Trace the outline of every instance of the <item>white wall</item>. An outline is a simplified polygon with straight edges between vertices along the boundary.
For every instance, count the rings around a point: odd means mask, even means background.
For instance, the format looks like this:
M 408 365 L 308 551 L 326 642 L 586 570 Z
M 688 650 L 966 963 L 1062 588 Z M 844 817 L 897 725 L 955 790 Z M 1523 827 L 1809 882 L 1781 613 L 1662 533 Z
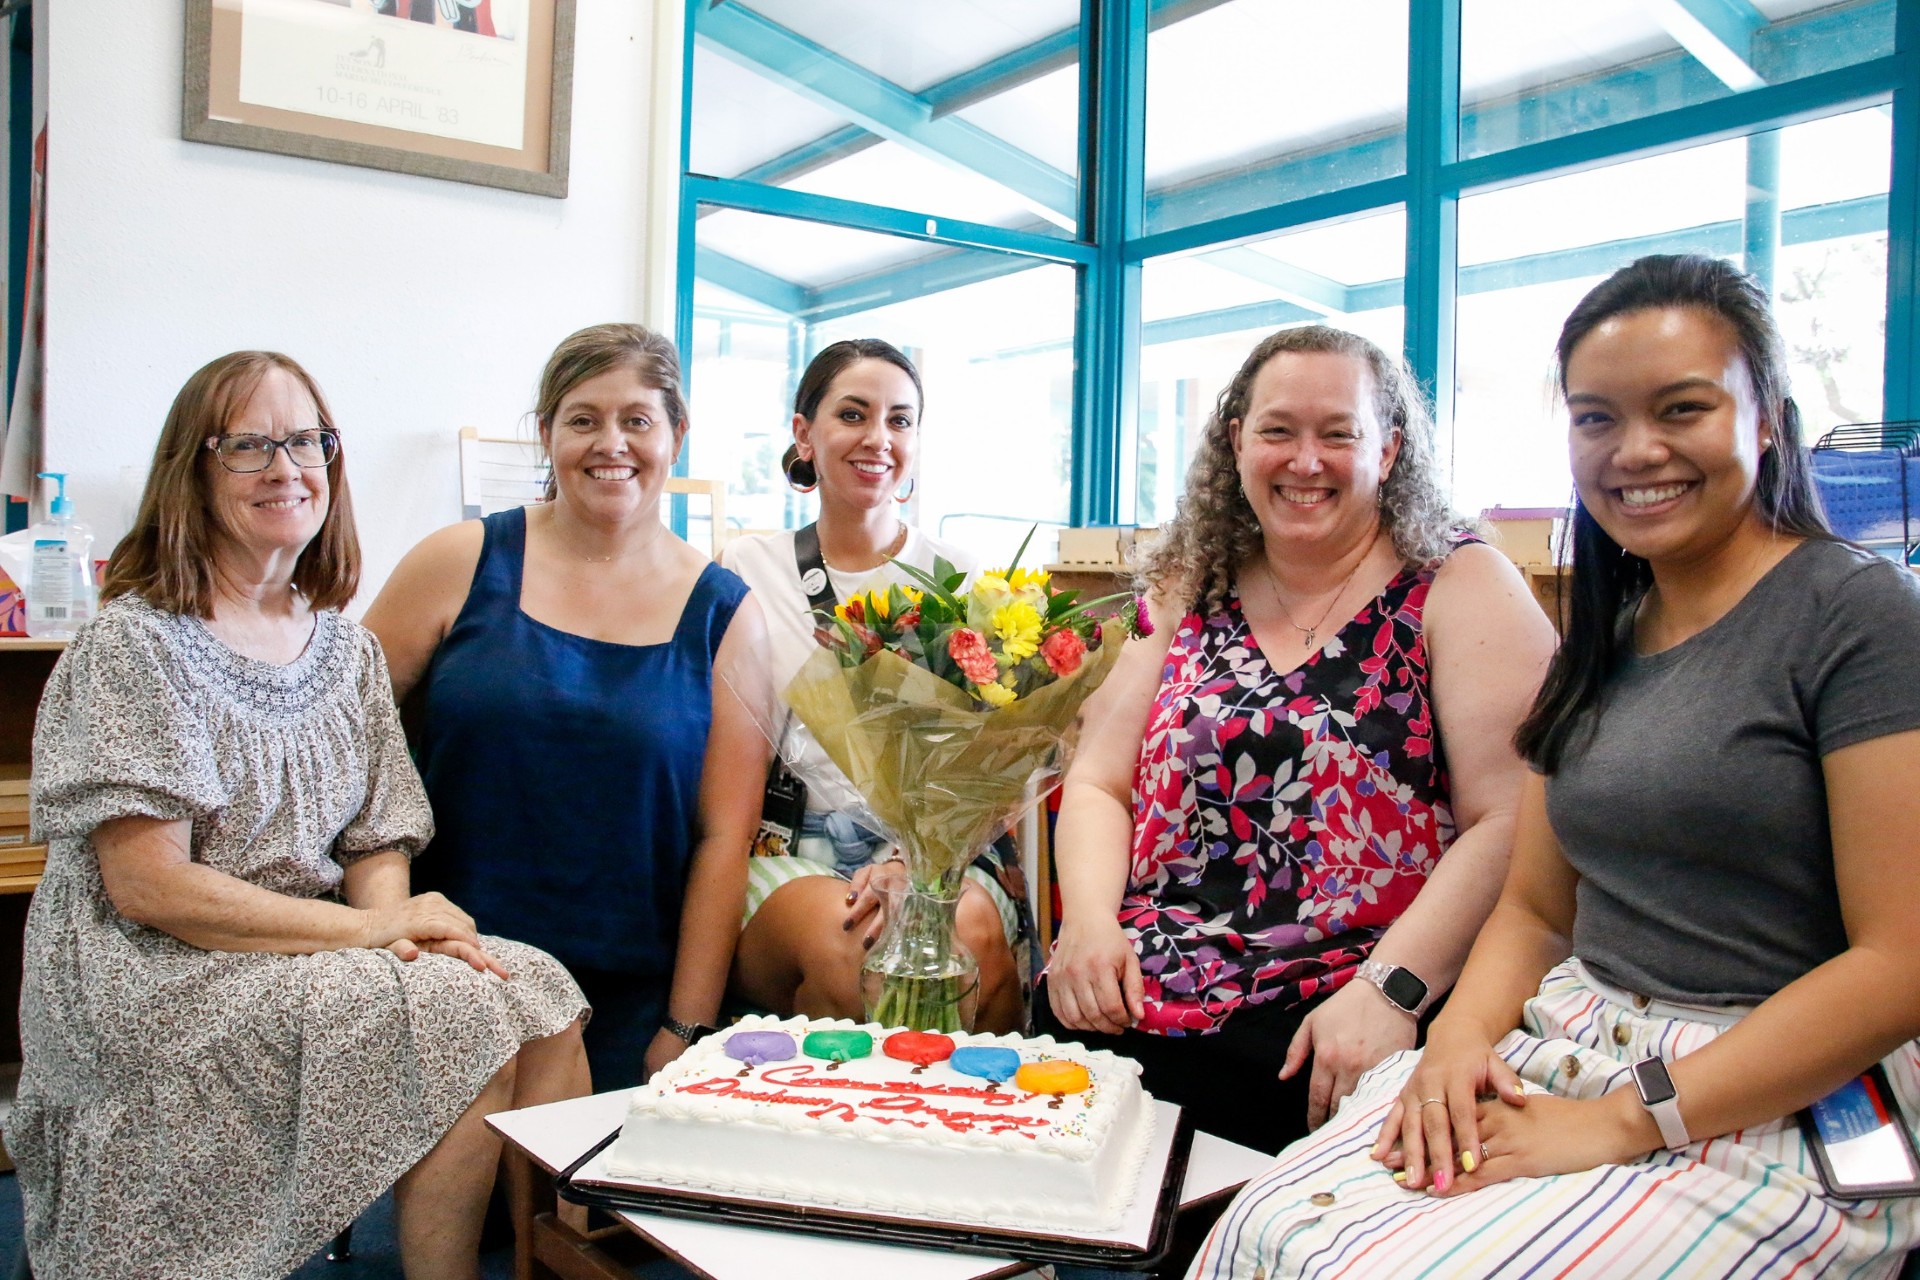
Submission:
M 73 0 L 35 6 L 36 37 L 48 42 L 49 161 L 47 462 L 69 473 L 77 510 L 110 547 L 132 512 L 131 467 L 142 474 L 173 395 L 193 370 L 220 353 L 248 347 L 283 350 L 307 367 L 327 394 L 344 436 L 367 573 L 354 612 L 364 609 L 399 557 L 427 532 L 459 518 L 455 431 L 468 422 L 493 431 L 519 429 L 545 356 L 562 336 L 586 324 L 643 315 L 652 0 L 583 0 L 578 4 L 570 196 L 564 200 L 184 141 L 180 137 L 183 5 L 177 0 Z

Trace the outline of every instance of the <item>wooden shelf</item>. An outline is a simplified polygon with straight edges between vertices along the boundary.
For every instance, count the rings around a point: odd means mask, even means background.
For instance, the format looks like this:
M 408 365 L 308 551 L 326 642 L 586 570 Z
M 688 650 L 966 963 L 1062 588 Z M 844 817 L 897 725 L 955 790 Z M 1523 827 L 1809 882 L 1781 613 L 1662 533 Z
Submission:
M 63 651 L 69 642 L 65 639 L 53 639 L 13 636 L 0 636 L 0 652 L 47 651 Z

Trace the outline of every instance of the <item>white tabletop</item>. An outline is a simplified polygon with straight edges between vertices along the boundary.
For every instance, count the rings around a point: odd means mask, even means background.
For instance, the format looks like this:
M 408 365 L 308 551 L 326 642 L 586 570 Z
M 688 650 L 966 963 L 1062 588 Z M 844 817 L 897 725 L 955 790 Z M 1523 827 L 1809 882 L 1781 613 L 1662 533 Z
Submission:
M 790 1280 L 842 1280 L 849 1275 L 898 1275 L 923 1280 L 967 1280 L 1005 1272 L 1015 1260 L 864 1243 L 857 1241 L 695 1221 L 642 1213 L 625 1213 L 621 1216 L 638 1232 L 669 1253 L 713 1278 L 765 1274 L 771 1258 L 778 1258 L 778 1270 Z M 622 1123 L 630 1090 L 622 1090 L 492 1115 L 488 1123 L 550 1171 L 562 1170 Z M 1272 1163 L 1269 1156 L 1207 1134 L 1195 1132 L 1182 1192 L 1183 1205 L 1235 1186 L 1260 1173 Z

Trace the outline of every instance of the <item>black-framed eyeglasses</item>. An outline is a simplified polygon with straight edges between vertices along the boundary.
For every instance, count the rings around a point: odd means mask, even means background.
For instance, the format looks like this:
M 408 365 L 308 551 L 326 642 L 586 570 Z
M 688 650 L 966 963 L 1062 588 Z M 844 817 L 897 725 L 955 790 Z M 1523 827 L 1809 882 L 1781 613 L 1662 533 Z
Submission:
M 295 465 L 304 469 L 324 467 L 338 455 L 340 438 L 331 428 L 296 433 L 282 440 L 259 434 L 234 434 L 211 437 L 206 441 L 206 448 L 214 452 L 224 468 L 235 473 L 254 473 L 269 469 L 277 450 L 284 448 Z

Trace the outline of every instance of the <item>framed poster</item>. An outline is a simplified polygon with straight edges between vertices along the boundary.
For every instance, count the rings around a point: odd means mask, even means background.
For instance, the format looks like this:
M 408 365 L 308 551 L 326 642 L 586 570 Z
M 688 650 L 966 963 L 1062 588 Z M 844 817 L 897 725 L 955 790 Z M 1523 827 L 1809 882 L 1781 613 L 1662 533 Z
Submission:
M 559 197 L 567 195 L 575 0 L 187 0 L 183 135 L 187 139 L 424 175 Z

